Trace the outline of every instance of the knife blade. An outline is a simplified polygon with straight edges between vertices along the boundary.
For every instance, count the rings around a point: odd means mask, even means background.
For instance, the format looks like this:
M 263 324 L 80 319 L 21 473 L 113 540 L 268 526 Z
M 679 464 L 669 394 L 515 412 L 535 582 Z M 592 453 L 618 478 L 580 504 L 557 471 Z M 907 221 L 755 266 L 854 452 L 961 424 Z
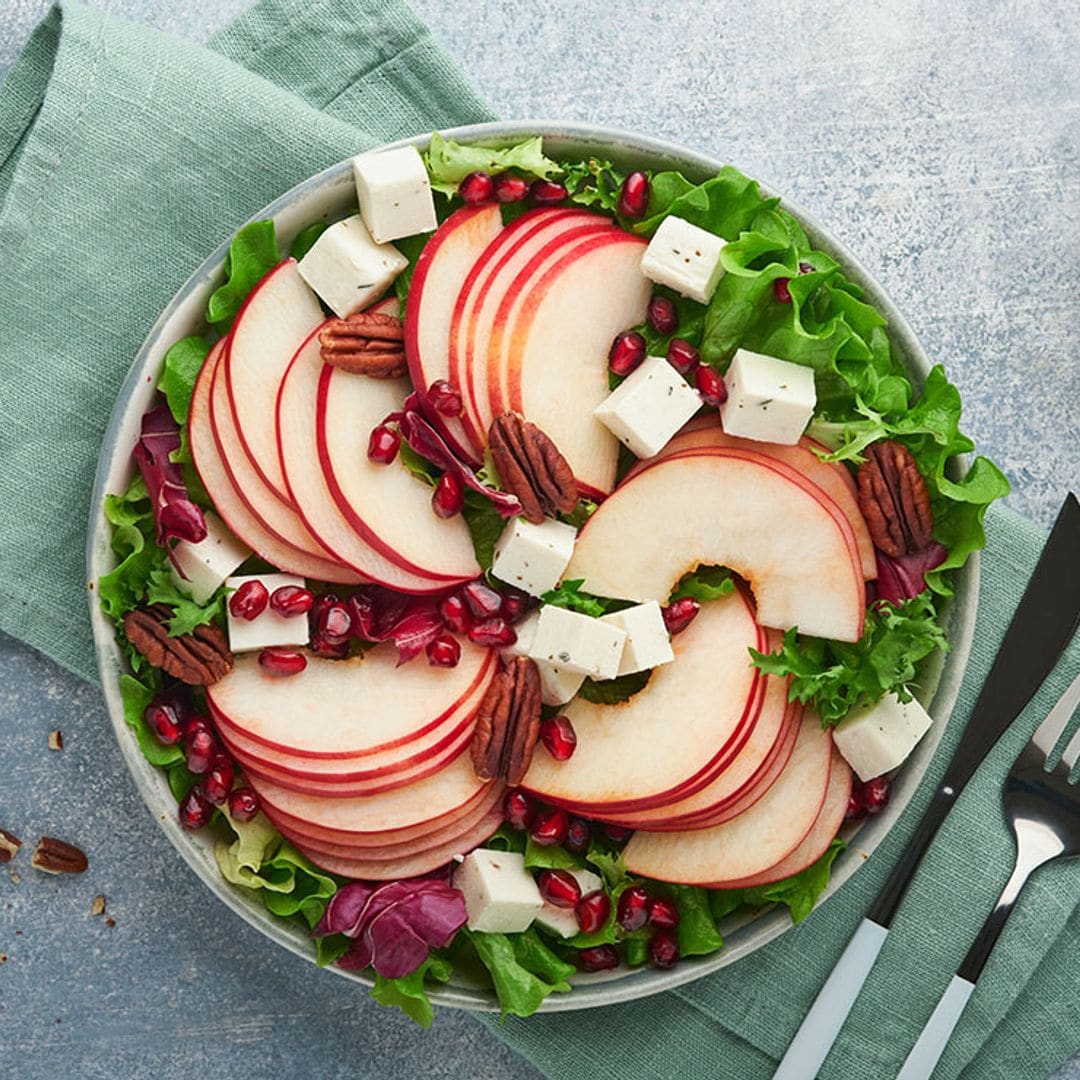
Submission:
M 775 1073 L 774 1080 L 809 1080 L 816 1076 L 851 1009 L 887 937 L 893 919 L 920 860 L 969 778 L 1012 722 L 1016 719 L 1052 670 L 1080 623 L 1080 503 L 1071 492 L 1066 498 L 999 649 L 952 759 L 915 833 L 881 891 L 868 916 L 864 918 L 814 1002 Z

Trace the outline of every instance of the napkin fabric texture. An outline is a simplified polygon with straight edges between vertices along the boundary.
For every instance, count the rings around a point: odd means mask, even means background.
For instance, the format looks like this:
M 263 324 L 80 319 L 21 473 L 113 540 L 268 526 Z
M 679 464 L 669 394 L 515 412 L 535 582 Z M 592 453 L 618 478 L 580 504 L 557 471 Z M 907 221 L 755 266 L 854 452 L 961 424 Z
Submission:
M 269 201 L 313 172 L 365 148 L 410 134 L 490 118 L 488 111 L 402 0 L 264 0 L 203 49 L 65 2 L 48 15 L 0 90 L 0 441 L 0 626 L 88 679 L 96 676 L 86 616 L 83 556 L 91 487 L 99 445 L 118 388 L 144 336 L 176 289 L 211 250 Z M 964 724 L 1044 540 L 1042 531 L 1005 510 L 989 516 L 978 630 L 961 697 L 929 776 L 888 839 L 838 895 L 798 927 L 736 964 L 676 991 L 616 1007 L 488 1025 L 554 1078 L 767 1078 L 911 832 Z M 1000 811 L 999 786 L 1010 761 L 1080 663 L 1076 642 L 1048 684 L 969 786 L 921 868 L 873 975 L 821 1075 L 849 1080 L 893 1076 L 1009 873 L 1013 849 Z M 1075 991 L 1080 963 L 1080 864 L 1044 869 L 1028 886 L 945 1055 L 940 1077 L 1041 1079 L 1080 1043 L 1080 1008 Z

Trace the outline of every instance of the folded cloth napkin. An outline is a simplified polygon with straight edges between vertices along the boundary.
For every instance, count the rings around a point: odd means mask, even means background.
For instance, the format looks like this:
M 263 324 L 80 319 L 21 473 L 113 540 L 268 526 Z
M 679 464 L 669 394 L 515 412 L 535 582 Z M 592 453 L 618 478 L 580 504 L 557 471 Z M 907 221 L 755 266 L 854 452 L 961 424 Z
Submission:
M 84 533 L 98 444 L 124 372 L 160 310 L 194 267 L 245 219 L 297 181 L 359 149 L 408 134 L 488 118 L 488 112 L 401 0 L 264 0 L 203 50 L 65 2 L 41 25 L 0 91 L 0 367 L 5 381 L 0 399 L 0 626 L 88 678 L 95 677 L 83 582 Z M 493 1029 L 553 1077 L 766 1077 L 904 844 L 961 730 L 1045 536 L 1034 526 L 1002 510 L 990 516 L 978 632 L 960 701 L 928 780 L 884 845 L 834 899 L 798 927 L 734 966 L 673 992 L 620 1007 L 492 1025 Z M 877 1079 L 894 1073 L 1005 878 L 1012 852 L 997 797 L 1007 764 L 1080 660 L 1076 644 L 1054 678 L 967 790 L 914 883 L 876 970 L 822 1075 Z M 1080 864 L 1046 869 L 1031 883 L 989 965 L 941 1066 L 941 1076 L 1042 1078 L 1080 1043 L 1080 1009 L 1074 992 L 1080 963 Z

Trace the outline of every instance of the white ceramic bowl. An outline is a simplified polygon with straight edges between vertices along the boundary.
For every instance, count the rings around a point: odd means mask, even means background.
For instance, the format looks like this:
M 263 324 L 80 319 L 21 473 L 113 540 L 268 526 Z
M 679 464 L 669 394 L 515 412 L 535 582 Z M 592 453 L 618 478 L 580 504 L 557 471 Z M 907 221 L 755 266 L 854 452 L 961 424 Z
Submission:
M 101 511 L 105 494 L 122 492 L 132 477 L 131 451 L 137 438 L 141 416 L 149 408 L 164 352 L 176 339 L 202 330 L 206 300 L 220 276 L 228 245 L 227 240 L 197 269 L 160 316 L 134 360 L 119 395 L 101 448 L 89 525 L 87 553 L 88 581 L 94 581 L 115 565 L 108 526 Z M 170 841 L 213 893 L 271 940 L 313 961 L 312 943 L 302 928 L 269 915 L 256 892 L 230 885 L 220 876 L 208 837 L 182 831 L 163 772 L 146 762 L 124 721 L 118 682 L 123 666 L 110 623 L 100 612 L 95 591 L 90 593 L 90 608 L 102 686 L 119 744 L 138 789 Z M 945 613 L 951 651 L 934 659 L 922 673 L 920 698 L 936 722 L 896 778 L 889 807 L 851 832 L 849 847 L 837 858 L 823 902 L 827 902 L 877 847 L 910 800 L 934 752 L 953 707 L 968 656 L 975 620 L 978 583 L 978 556 L 974 556 L 957 578 L 956 595 Z M 702 181 L 720 169 L 721 161 L 669 143 L 596 125 L 535 122 L 477 124 L 445 133 L 456 140 L 508 144 L 541 132 L 549 157 L 569 158 L 593 155 L 637 167 L 680 169 L 690 180 Z M 573 993 L 548 997 L 541 1010 L 555 1012 L 611 1004 L 671 989 L 740 959 L 782 933 L 791 925 L 786 909 L 773 909 L 752 917 L 730 918 L 722 927 L 726 946 L 713 956 L 685 959 L 671 972 L 647 968 L 576 977 Z M 296 186 L 256 215 L 255 219 L 273 218 L 284 249 L 302 227 L 319 218 L 335 220 L 356 204 L 350 163 L 342 162 Z M 786 200 L 783 205 L 797 217 L 817 247 L 831 254 L 889 321 L 892 345 L 917 385 L 922 383 L 930 364 L 905 320 L 869 273 L 810 216 Z M 430 991 L 436 1004 L 486 1011 L 498 1010 L 493 994 L 485 989 L 453 984 Z M 370 986 L 368 977 L 331 968 L 339 976 Z M 427 135 L 392 144 L 426 146 Z

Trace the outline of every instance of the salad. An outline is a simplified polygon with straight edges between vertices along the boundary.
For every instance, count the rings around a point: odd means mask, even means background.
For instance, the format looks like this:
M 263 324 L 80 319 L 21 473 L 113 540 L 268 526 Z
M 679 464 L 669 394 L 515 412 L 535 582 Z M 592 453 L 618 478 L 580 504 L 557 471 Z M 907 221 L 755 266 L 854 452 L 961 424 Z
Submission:
M 136 479 L 104 502 L 117 563 L 96 585 L 129 669 L 120 679 L 126 720 L 147 759 L 165 771 L 185 829 L 211 831 L 222 876 L 309 932 L 317 962 L 371 974 L 375 999 L 431 1023 L 430 986 L 456 978 L 491 986 L 505 1014 L 531 1015 L 550 994 L 571 993 L 575 973 L 673 965 L 722 948 L 721 919 L 779 902 L 801 921 L 826 886 L 846 823 L 882 809 L 897 770 L 932 722 L 914 698 L 922 660 L 948 646 L 939 616 L 956 570 L 984 543 L 983 512 L 1009 488 L 1000 470 L 980 456 L 962 477 L 948 463 L 974 446 L 959 430 L 960 396 L 937 366 L 917 391 L 891 350 L 886 320 L 776 200 L 731 166 L 698 184 L 677 173 L 546 157 L 540 136 L 500 149 L 458 144 L 434 134 L 425 153 L 410 147 L 356 157 L 357 209 L 281 238 L 270 220 L 248 224 L 234 238 L 201 333 L 172 343 L 133 455 Z

